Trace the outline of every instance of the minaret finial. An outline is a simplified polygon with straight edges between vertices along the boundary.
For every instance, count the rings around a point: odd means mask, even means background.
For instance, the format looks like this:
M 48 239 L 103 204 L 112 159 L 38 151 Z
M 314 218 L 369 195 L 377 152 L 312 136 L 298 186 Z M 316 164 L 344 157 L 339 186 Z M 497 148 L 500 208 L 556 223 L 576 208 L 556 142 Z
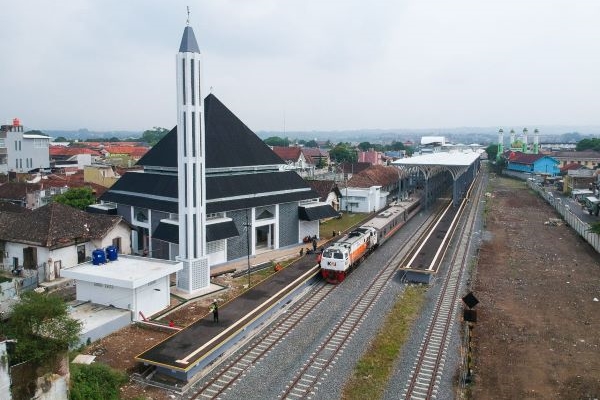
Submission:
M 185 6 L 187 7 L 187 16 L 186 25 L 189 26 L 189 24 L 190 10 L 189 6 Z

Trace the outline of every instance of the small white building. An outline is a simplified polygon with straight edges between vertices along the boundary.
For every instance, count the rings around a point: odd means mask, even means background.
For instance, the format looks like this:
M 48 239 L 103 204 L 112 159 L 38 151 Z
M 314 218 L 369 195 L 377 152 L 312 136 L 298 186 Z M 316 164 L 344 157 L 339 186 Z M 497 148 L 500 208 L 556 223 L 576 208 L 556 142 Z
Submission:
M 91 261 L 62 271 L 62 276 L 76 280 L 76 300 L 84 302 L 88 302 L 130 310 L 134 321 L 142 320 L 168 307 L 170 303 L 170 274 L 180 271 L 183 267 L 181 262 L 133 256 L 127 256 L 119 255 L 117 260 L 95 265 Z
M 381 190 L 381 186 L 371 186 L 366 188 L 354 187 L 342 188 L 341 209 L 347 212 L 359 212 L 364 213 L 375 212 L 385 207 L 387 203 L 388 192 Z

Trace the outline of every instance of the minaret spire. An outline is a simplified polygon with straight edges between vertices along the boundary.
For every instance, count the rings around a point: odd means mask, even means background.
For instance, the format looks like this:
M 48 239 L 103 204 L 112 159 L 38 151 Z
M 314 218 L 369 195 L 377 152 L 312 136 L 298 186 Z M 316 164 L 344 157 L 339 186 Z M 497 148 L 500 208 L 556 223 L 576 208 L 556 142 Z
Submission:
M 179 234 L 179 258 L 183 263 L 183 270 L 178 273 L 177 286 L 180 290 L 190 293 L 210 286 L 210 268 L 206 251 L 206 201 L 204 112 L 203 99 L 201 92 L 201 54 L 192 28 L 188 24 L 184 29 L 179 51 L 176 56 L 177 74 L 177 146 L 178 168 L 178 212 Z

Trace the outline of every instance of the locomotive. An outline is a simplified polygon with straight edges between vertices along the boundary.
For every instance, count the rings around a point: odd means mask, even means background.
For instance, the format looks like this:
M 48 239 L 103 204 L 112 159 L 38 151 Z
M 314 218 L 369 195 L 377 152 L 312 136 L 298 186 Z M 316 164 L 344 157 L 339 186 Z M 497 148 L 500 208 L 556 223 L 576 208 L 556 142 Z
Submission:
M 393 205 L 376 215 L 371 219 L 348 233 L 323 250 L 320 261 L 321 275 L 329 283 L 336 284 L 342 282 L 350 271 L 354 268 L 366 257 L 395 233 L 411 218 L 420 210 L 420 201 L 416 200 L 408 204 L 399 204 Z

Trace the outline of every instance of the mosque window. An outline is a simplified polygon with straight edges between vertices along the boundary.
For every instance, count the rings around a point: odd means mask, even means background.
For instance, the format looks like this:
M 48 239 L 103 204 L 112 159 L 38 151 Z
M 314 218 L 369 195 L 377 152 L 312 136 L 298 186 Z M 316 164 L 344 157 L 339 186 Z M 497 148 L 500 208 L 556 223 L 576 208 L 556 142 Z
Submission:
M 186 80 L 185 67 L 186 67 L 185 63 L 185 59 L 183 59 L 182 62 L 182 85 L 183 101 L 183 105 L 187 104 L 186 103 L 186 95 L 185 84 Z
M 191 63 L 191 104 L 194 105 L 195 105 L 195 66 L 194 60 L 191 60 L 190 65 Z

